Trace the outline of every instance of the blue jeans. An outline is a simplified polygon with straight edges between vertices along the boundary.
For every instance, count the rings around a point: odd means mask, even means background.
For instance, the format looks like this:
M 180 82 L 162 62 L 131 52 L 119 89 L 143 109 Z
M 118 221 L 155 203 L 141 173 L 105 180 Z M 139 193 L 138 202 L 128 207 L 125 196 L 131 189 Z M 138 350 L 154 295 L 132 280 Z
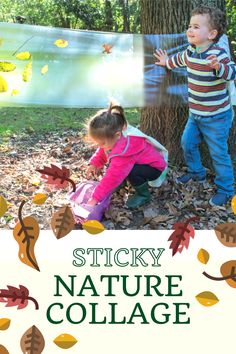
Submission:
M 230 196 L 234 195 L 234 179 L 232 163 L 228 150 L 228 146 L 227 142 L 232 121 L 232 111 L 228 109 L 228 111 L 214 116 L 206 117 L 199 116 L 191 113 L 184 130 L 181 141 L 181 145 L 183 149 L 185 161 L 188 167 L 188 171 L 192 174 L 196 175 L 197 178 L 204 178 L 206 174 L 206 171 L 202 164 L 199 149 L 199 144 L 204 140 L 208 146 L 211 158 L 212 158 L 216 176 L 214 181 L 217 187 L 218 191 L 226 194 Z

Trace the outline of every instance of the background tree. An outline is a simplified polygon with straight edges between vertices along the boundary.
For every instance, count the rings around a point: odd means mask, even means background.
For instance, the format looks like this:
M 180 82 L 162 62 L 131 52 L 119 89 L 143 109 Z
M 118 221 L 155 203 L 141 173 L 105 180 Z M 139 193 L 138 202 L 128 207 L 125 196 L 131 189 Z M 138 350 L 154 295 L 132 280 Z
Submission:
M 183 33 L 188 27 L 191 10 L 197 6 L 204 4 L 217 7 L 224 11 L 226 10 L 226 5 L 225 0 L 208 0 L 204 1 L 198 0 L 190 0 L 141 0 L 141 33 L 146 34 L 160 34 Z M 169 151 L 171 159 L 174 165 L 179 164 L 182 160 L 182 152 L 180 148 L 180 140 L 186 120 L 188 116 L 188 109 L 187 105 L 182 103 L 177 96 L 169 95 L 169 102 L 168 99 L 162 104 L 156 107 L 147 107 L 141 110 L 141 129 L 147 133 L 155 137 L 166 146 Z M 174 73 L 170 72 L 166 79 L 168 86 L 168 81 L 173 84 L 177 83 L 177 77 Z M 231 135 L 231 152 L 235 150 L 235 125 Z M 206 159 L 205 163 L 209 164 Z

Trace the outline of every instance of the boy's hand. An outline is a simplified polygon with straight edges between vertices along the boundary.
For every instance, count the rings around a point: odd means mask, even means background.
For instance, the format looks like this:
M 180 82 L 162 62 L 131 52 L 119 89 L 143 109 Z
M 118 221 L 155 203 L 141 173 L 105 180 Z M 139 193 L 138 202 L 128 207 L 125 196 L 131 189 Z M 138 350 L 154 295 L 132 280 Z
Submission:
M 93 206 L 97 204 L 97 201 L 95 199 L 91 198 L 90 198 L 86 204 L 90 206 Z
M 88 166 L 85 172 L 86 178 L 89 179 L 91 175 L 95 175 L 96 174 L 98 170 L 96 166 L 92 165 L 91 165 L 89 166 Z
M 166 61 L 168 58 L 168 56 L 166 50 L 163 51 L 162 49 L 157 49 L 155 53 L 153 54 L 154 56 L 158 61 L 155 62 L 156 65 L 162 66 L 166 66 Z
M 211 68 L 216 70 L 219 71 L 220 69 L 220 64 L 216 55 L 211 55 L 207 57 L 206 60 L 208 60 L 208 64 Z

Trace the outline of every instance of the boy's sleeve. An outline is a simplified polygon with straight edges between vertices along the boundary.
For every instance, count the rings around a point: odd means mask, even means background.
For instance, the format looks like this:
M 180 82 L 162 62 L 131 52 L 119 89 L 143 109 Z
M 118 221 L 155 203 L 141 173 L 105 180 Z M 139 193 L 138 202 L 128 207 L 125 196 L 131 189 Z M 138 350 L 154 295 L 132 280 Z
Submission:
M 107 161 L 107 156 L 103 148 L 98 148 L 94 154 L 92 156 L 89 161 L 90 164 L 95 166 L 99 169 L 100 169 L 104 166 Z
M 227 81 L 234 80 L 236 79 L 236 64 L 232 61 L 229 58 L 225 50 L 221 50 L 221 51 L 218 56 L 218 60 L 220 64 L 220 68 L 217 72 L 216 70 L 216 75 L 218 78 L 222 78 Z
M 170 57 L 166 60 L 166 67 L 171 70 L 178 67 L 183 67 L 187 66 L 186 62 L 187 56 L 187 50 L 180 52 Z

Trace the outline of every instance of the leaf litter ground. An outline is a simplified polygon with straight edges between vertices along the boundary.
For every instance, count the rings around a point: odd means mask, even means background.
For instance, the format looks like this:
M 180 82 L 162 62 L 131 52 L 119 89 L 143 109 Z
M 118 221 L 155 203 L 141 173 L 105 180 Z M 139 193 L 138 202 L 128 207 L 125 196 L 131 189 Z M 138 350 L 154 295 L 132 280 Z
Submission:
M 13 229 L 18 219 L 18 210 L 22 199 L 27 201 L 24 207 L 24 216 L 31 215 L 38 220 L 40 229 L 50 229 L 52 214 L 68 202 L 67 196 L 70 189 L 56 190 L 44 184 L 36 170 L 46 165 L 54 164 L 63 165 L 71 170 L 71 177 L 77 184 L 85 179 L 85 171 L 89 158 L 96 149 L 87 143 L 83 136 L 83 132 L 78 134 L 74 131 L 66 131 L 62 133 L 47 133 L 40 135 L 26 131 L 18 135 L 13 135 L 0 146 L 0 195 L 6 198 L 9 205 L 8 211 L 0 220 L 0 228 L 7 229 Z M 184 186 L 175 183 L 176 178 L 184 171 L 176 171 L 175 167 L 170 167 L 167 180 L 160 188 L 151 188 L 152 196 L 151 202 L 133 212 L 125 208 L 125 202 L 129 194 L 133 193 L 132 186 L 126 186 L 118 192 L 114 193 L 110 207 L 106 213 L 102 222 L 107 229 L 141 229 L 145 230 L 160 229 L 171 229 L 175 222 L 184 220 L 194 216 L 199 216 L 201 220 L 193 225 L 197 229 L 213 229 L 218 223 L 235 222 L 235 217 L 229 204 L 224 208 L 211 207 L 208 202 L 214 192 L 213 177 L 209 172 L 207 180 L 203 185 L 194 182 Z M 41 207 L 32 203 L 33 196 L 38 193 L 48 193 L 48 199 Z

